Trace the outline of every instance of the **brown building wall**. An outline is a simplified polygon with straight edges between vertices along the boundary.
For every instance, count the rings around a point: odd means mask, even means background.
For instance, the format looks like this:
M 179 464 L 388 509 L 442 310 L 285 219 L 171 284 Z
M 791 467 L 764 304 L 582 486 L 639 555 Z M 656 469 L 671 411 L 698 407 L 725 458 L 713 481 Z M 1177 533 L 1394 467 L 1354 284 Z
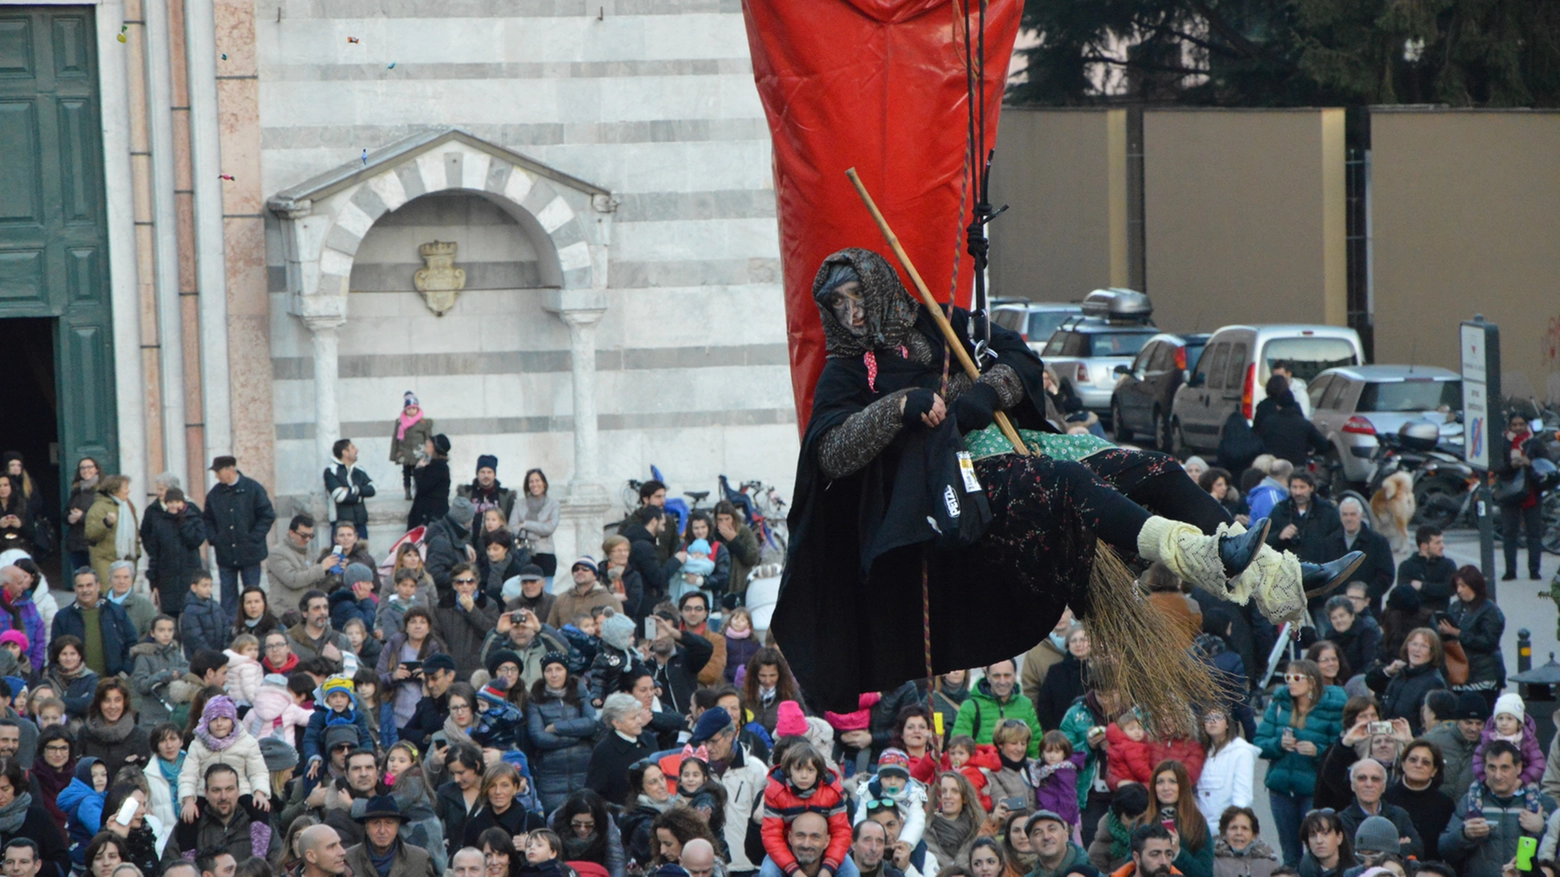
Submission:
M 1169 109 L 1144 111 L 1144 162 L 1145 284 L 1154 302 L 1156 323 L 1170 331 L 1210 331 L 1222 325 L 1239 322 L 1346 323 L 1344 116 L 1342 109 L 1252 110 Z
M 993 294 L 1045 301 L 1073 301 L 1095 288 L 1127 284 L 1126 111 L 1121 109 L 1037 109 L 1006 106 L 1003 111 L 991 181 L 992 204 L 1011 208 L 991 225 L 992 253 L 990 272 Z
M 1376 344 L 1378 362 L 1408 362 L 1411 356 L 1424 363 L 1458 368 L 1457 326 L 1478 311 L 1501 327 L 1505 393 L 1560 401 L 1560 128 L 1560 113 L 1519 111 L 1379 110 L 1372 113 L 1372 202 Z

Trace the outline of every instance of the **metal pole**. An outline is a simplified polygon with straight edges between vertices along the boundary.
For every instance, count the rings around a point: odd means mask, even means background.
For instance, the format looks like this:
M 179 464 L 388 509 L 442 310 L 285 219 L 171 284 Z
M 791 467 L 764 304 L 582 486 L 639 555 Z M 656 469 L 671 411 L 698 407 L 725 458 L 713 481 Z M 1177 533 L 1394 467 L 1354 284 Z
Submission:
M 1521 628 L 1517 634 L 1518 648 L 1517 665 L 1518 673 L 1524 673 L 1530 670 L 1532 666 L 1532 655 L 1531 632 L 1526 628 Z

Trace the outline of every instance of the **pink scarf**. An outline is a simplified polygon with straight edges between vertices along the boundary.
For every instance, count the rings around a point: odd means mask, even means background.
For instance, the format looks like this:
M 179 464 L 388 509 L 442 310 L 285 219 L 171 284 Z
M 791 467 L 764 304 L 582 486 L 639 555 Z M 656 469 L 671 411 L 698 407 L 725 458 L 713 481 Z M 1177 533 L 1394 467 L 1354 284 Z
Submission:
M 406 430 L 421 420 L 424 415 L 419 406 L 415 415 L 408 417 L 404 409 L 398 420 L 398 427 L 396 437 L 399 442 L 405 439 Z

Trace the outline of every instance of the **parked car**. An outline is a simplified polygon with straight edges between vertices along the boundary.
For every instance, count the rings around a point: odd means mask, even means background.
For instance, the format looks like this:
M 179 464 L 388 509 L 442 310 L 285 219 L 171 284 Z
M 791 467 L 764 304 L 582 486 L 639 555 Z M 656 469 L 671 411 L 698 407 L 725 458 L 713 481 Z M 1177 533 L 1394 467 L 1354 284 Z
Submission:
M 1053 334 L 1067 319 L 1083 314 L 1080 304 L 1004 300 L 992 306 L 992 320 L 995 324 L 1019 333 L 1038 354 Z
M 1462 386 L 1460 374 L 1443 368 L 1423 366 L 1368 365 L 1333 368 L 1320 373 L 1310 382 L 1307 391 L 1313 412 L 1311 420 L 1334 447 L 1327 469 L 1352 486 L 1371 482 L 1375 473 L 1374 457 L 1379 435 L 1396 432 L 1407 422 L 1430 421 L 1437 424 L 1443 438 L 1462 435 L 1454 414 L 1462 407 Z
M 1152 309 L 1147 296 L 1130 290 L 1106 289 L 1091 291 L 1082 304 L 1083 315 L 1068 319 L 1052 335 L 1040 351 L 1041 357 L 1054 369 L 1059 380 L 1071 387 L 1087 410 L 1094 412 L 1107 423 L 1116 382 L 1116 367 L 1130 365 L 1148 340 L 1160 333 L 1151 322 Z
M 1365 356 L 1357 333 L 1352 329 L 1325 325 L 1275 324 L 1225 326 L 1213 333 L 1186 382 L 1176 392 L 1171 413 L 1171 427 L 1177 452 L 1213 453 L 1217 450 L 1224 422 L 1237 411 L 1250 422 L 1257 404 L 1266 398 L 1265 385 L 1275 363 L 1288 363 L 1293 375 L 1292 390 L 1303 411 L 1309 416 L 1308 384 L 1328 368 L 1363 364 Z
M 1116 366 L 1115 372 L 1118 376 L 1111 403 L 1111 421 L 1116 439 L 1120 443 L 1132 442 L 1135 435 L 1152 436 L 1151 446 L 1167 451 L 1171 450 L 1170 414 L 1176 390 L 1183 384 L 1211 335 L 1207 334 L 1179 335 L 1164 333 L 1150 337 L 1130 365 Z

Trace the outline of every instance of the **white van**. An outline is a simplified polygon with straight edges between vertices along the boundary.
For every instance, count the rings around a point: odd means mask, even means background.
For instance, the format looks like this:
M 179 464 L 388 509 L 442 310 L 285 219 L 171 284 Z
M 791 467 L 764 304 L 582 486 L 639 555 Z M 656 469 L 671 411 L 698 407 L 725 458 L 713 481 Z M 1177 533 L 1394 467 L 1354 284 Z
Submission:
M 1276 324 L 1222 326 L 1208 341 L 1191 376 L 1176 392 L 1172 408 L 1171 430 L 1176 449 L 1199 453 L 1216 452 L 1225 419 L 1238 410 L 1249 422 L 1257 404 L 1266 398 L 1265 386 L 1275 363 L 1288 363 L 1294 377 L 1291 388 L 1305 415 L 1310 416 L 1306 384 L 1327 368 L 1364 364 L 1364 353 L 1357 333 L 1353 329 L 1326 325 Z

